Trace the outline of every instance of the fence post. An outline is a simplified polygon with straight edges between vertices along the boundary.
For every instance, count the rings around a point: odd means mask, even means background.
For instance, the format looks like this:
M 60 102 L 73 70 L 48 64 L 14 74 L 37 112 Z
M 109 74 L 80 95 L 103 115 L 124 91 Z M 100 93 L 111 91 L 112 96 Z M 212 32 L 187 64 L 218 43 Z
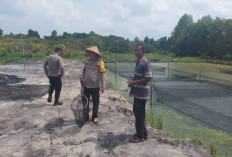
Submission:
M 150 82 L 150 94 L 151 100 L 150 98 L 151 104 L 152 106 L 153 94 L 153 72 L 152 74 L 152 78 Z M 152 71 L 152 66 L 150 62 L 150 59 L 148 59 L 149 64 Z
M 115 60 L 115 87 L 117 90 L 117 64 L 118 64 L 117 60 Z
M 168 56 L 168 78 L 169 76 L 169 65 L 170 61 L 169 54 Z
M 21 35 L 22 47 L 23 54 L 24 64 L 24 70 L 25 68 L 25 61 L 24 48 L 24 44 L 22 36 L 22 33 Z
M 199 79 L 201 79 L 202 68 L 202 64 L 201 63 L 200 74 Z

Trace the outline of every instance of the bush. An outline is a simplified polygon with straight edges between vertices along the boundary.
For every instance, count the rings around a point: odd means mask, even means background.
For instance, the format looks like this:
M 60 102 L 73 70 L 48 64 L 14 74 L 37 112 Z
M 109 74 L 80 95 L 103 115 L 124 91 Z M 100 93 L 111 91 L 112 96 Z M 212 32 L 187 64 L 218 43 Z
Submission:
M 198 146 L 202 146 L 203 145 L 201 141 L 197 138 L 195 138 L 192 142 L 196 143 Z
M 73 55 L 73 50 L 71 49 L 65 49 L 63 52 L 63 56 L 67 58 L 70 57 L 74 56 Z
M 48 55 L 52 54 L 52 51 L 47 51 L 46 54 L 46 56 L 50 56 Z
M 201 54 L 199 58 L 202 59 L 210 59 L 210 56 L 207 55 L 207 53 L 202 53 L 204 54 Z
M 225 55 L 223 58 L 228 61 L 231 61 L 232 59 L 232 55 Z
M 163 128 L 163 123 L 164 123 L 162 115 L 159 116 L 155 119 L 157 119 L 156 122 L 156 128 L 160 130 L 164 129 Z
M 213 157 L 216 157 L 217 149 L 215 142 L 212 142 L 210 145 L 210 152 Z
M 32 51 L 30 50 L 24 50 L 24 57 L 27 57 L 32 58 Z M 23 54 L 20 56 L 23 57 Z
M 146 116 L 147 121 L 151 124 L 151 126 L 155 127 L 154 114 L 155 113 L 150 112 L 152 113 L 147 113 Z
M 7 56 L 7 52 L 3 51 L 4 52 L 0 52 L 0 57 L 6 57 Z

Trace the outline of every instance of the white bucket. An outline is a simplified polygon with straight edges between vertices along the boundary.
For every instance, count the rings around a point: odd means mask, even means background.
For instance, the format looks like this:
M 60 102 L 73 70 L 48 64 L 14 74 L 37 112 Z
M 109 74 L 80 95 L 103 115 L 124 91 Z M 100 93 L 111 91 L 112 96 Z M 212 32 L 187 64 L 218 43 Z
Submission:
M 126 83 L 120 83 L 120 90 L 123 91 L 128 91 L 128 84 Z

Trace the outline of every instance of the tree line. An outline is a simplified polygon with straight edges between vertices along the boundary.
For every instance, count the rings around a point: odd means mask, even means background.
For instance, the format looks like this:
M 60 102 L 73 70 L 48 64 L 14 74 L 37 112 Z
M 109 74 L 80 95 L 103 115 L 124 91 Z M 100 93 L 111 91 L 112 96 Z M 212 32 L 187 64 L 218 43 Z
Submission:
M 171 37 L 167 38 L 161 38 L 157 41 L 159 45 L 155 47 L 159 49 L 164 49 L 174 53 L 178 56 L 199 56 L 207 58 L 232 60 L 232 19 L 222 19 L 218 17 L 215 20 L 208 15 L 203 17 L 196 22 L 193 22 L 192 15 L 184 14 L 179 20 L 171 35 Z
M 169 37 L 162 37 L 156 40 L 147 36 L 141 40 L 136 36 L 133 41 L 131 41 L 122 37 L 112 35 L 106 36 L 98 35 L 92 31 L 88 33 L 69 33 L 64 31 L 62 35 L 58 35 L 56 30 L 52 31 L 50 36 L 44 36 L 44 38 L 40 38 L 39 32 L 29 29 L 27 34 L 3 34 L 3 30 L 0 28 L 0 56 L 9 55 L 9 54 L 22 51 L 22 40 L 25 51 L 25 56 L 31 57 L 35 54 L 46 54 L 52 53 L 54 47 L 58 46 L 64 49 L 64 57 L 76 57 L 82 55 L 82 51 L 88 46 L 94 45 L 98 46 L 101 52 L 118 54 L 123 53 L 133 53 L 133 48 L 136 42 L 141 42 L 145 44 L 147 53 L 173 53 L 177 56 L 198 56 L 206 58 L 228 59 L 228 60 L 232 59 L 232 19 L 211 18 L 209 15 L 203 17 L 194 23 L 192 15 L 184 14 L 179 20 Z

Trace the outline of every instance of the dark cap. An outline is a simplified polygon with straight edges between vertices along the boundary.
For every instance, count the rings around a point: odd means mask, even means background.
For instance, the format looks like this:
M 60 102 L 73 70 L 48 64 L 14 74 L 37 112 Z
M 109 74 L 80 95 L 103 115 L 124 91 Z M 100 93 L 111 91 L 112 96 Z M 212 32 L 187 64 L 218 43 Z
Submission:
M 55 47 L 55 52 L 57 52 L 61 51 L 62 53 L 62 49 L 58 47 Z

